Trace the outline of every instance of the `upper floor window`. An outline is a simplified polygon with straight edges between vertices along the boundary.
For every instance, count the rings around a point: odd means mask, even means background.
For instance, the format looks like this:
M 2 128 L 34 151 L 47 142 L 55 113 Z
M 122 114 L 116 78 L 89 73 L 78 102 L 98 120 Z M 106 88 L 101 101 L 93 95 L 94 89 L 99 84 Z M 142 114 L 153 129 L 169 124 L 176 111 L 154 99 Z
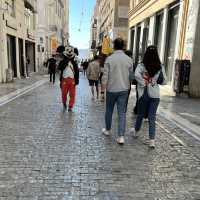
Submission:
M 7 11 L 10 16 L 15 17 L 15 0 L 8 0 L 5 2 Z

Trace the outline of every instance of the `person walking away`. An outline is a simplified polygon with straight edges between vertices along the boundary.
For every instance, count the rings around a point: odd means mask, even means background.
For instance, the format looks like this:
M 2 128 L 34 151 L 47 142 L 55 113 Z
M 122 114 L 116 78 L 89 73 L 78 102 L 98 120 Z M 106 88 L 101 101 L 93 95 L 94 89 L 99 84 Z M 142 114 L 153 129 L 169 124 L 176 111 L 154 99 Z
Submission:
M 89 63 L 87 59 L 83 62 L 83 71 L 84 77 L 86 74 L 86 73 Z
M 106 59 L 104 67 L 104 74 L 102 80 L 103 85 L 106 89 L 106 103 L 105 120 L 106 128 L 103 128 L 102 131 L 104 135 L 110 135 L 112 123 L 112 117 L 115 104 L 117 105 L 118 117 L 118 134 L 117 143 L 120 144 L 124 144 L 124 138 L 126 123 L 126 106 L 128 95 L 128 91 L 130 87 L 129 75 L 132 69 L 133 64 L 132 59 L 125 54 L 123 50 L 124 46 L 124 42 L 125 41 L 120 38 L 118 38 L 114 40 L 114 53 Z
M 91 87 L 92 99 L 96 98 L 94 96 L 94 85 L 96 89 L 97 100 L 99 97 L 99 85 L 98 81 L 100 76 L 101 71 L 100 64 L 100 60 L 98 56 L 95 56 L 93 61 L 89 63 L 87 70 L 87 77 L 89 81 L 89 86 Z
M 68 46 L 63 53 L 63 59 L 59 64 L 58 68 L 61 72 L 60 77 L 60 83 L 62 95 L 63 108 L 65 112 L 67 106 L 66 104 L 67 100 L 68 93 L 70 98 L 69 101 L 68 111 L 71 113 L 75 103 L 76 87 L 79 83 L 79 71 L 77 62 L 75 60 L 75 56 L 73 47 L 69 46 Z
M 101 88 L 101 101 L 104 102 L 105 91 L 103 90 L 106 88 L 103 87 L 102 80 L 104 69 L 104 65 L 106 57 L 105 55 L 101 55 L 100 57 L 99 55 L 100 61 L 100 67 L 101 71 L 99 79 L 100 84 Z
M 53 80 L 53 85 L 55 83 L 55 79 L 56 69 L 56 62 L 55 55 L 51 55 L 53 56 L 47 60 L 47 64 L 48 70 L 50 77 L 50 82 L 51 84 Z
M 29 77 L 29 71 L 30 59 L 28 55 L 26 58 L 26 73 L 28 79 Z
M 142 125 L 143 117 L 144 119 L 145 112 L 147 112 L 149 125 L 149 147 L 151 148 L 155 148 L 155 143 L 156 125 L 155 123 L 156 119 L 156 115 L 157 109 L 159 105 L 160 99 L 160 93 L 159 84 L 165 84 L 166 80 L 166 76 L 164 68 L 161 64 L 161 63 L 157 50 L 156 46 L 149 46 L 146 51 L 143 58 L 143 62 L 137 66 L 135 73 L 135 77 L 137 81 L 138 99 L 138 114 L 136 120 L 135 127 L 130 130 L 133 134 L 134 137 L 137 138 Z M 162 81 L 159 80 L 162 79 Z
M 131 91 L 131 84 L 132 84 L 130 80 L 130 87 L 128 91 L 128 96 L 126 106 L 126 110 L 127 110 L 129 98 Z M 128 56 L 132 59 L 132 57 L 133 55 L 131 50 L 127 50 L 126 49 L 125 54 Z M 134 70 L 133 67 L 132 69 Z

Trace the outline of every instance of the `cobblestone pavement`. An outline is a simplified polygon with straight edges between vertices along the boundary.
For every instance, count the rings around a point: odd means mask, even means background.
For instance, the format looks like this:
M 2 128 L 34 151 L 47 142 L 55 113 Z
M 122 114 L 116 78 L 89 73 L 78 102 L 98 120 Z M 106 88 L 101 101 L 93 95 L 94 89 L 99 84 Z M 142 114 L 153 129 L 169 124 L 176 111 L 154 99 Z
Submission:
M 27 86 L 30 86 L 36 82 L 42 80 L 40 79 L 44 79 L 44 76 L 48 76 L 43 74 L 46 74 L 43 72 L 39 72 L 41 73 L 33 73 L 29 78 L 15 79 L 13 82 L 4 84 L 0 84 L 0 98 L 12 92 L 15 92 L 17 90 L 22 89 Z
M 174 128 L 160 118 L 158 120 L 157 149 L 149 151 L 146 141 L 147 124 L 144 124 L 140 137 L 135 141 L 128 132 L 126 135 L 126 144 L 123 146 L 118 146 L 115 141 L 115 134 L 117 126 L 116 121 L 116 114 L 113 119 L 113 134 L 109 137 L 104 137 L 101 133 L 101 129 L 104 124 L 104 107 L 103 103 L 96 101 L 92 101 L 88 89 L 87 82 L 82 78 L 78 91 L 77 101 L 74 113 L 63 113 L 61 103 L 60 96 L 59 85 L 53 86 L 49 85 L 48 83 L 16 100 L 9 103 L 0 108 L 0 200 L 173 200 L 200 200 L 200 152 L 199 148 L 195 148 L 195 153 L 189 144 L 182 144 L 172 133 L 180 132 L 182 135 L 182 131 Z M 131 99 L 129 105 L 128 120 L 127 127 L 132 126 L 134 119 L 131 112 L 133 99 Z M 198 142 L 194 145 L 199 147 Z M 190 140 L 191 143 L 196 141 Z M 186 135 L 182 137 L 190 137 Z

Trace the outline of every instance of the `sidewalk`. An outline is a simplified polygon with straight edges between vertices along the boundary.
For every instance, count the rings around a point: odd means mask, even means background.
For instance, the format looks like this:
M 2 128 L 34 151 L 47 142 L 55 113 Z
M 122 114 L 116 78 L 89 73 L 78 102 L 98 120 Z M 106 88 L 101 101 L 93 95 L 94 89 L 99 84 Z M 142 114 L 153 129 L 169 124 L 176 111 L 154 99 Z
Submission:
M 37 87 L 38 87 L 48 81 L 47 77 L 48 75 L 43 74 L 45 73 L 33 73 L 29 78 L 17 79 L 16 79 L 11 83 L 1 83 L 0 86 L 0 106 L 1 106 L 10 101 L 11 101 L 19 96 L 20 96 Z

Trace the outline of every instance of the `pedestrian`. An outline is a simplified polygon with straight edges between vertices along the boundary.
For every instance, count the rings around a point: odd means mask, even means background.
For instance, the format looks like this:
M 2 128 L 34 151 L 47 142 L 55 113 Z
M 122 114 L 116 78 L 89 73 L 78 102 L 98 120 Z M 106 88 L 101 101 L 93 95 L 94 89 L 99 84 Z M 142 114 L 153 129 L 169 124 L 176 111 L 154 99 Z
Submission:
M 131 80 L 130 82 L 130 87 L 128 91 L 128 96 L 126 106 L 126 110 L 127 110 L 129 98 L 131 91 Z M 132 59 L 132 57 L 133 55 L 131 50 L 127 50 L 126 49 L 125 54 L 128 56 Z M 133 67 L 132 68 L 134 71 Z
M 99 56 L 100 60 L 100 65 L 101 71 L 99 79 L 100 84 L 101 88 L 101 101 L 104 102 L 105 90 L 104 92 L 105 89 L 102 83 L 102 79 L 104 70 L 104 65 L 106 57 L 107 56 L 101 55 Z
M 28 79 L 29 77 L 29 71 L 30 59 L 28 55 L 27 54 L 26 61 L 26 73 Z
M 83 71 L 84 77 L 86 74 L 86 73 L 89 63 L 87 59 L 83 62 Z
M 66 47 L 64 52 L 63 53 L 63 58 L 59 64 L 58 68 L 61 72 L 60 77 L 60 84 L 62 95 L 63 108 L 64 110 L 65 111 L 67 107 L 66 103 L 67 101 L 67 97 L 68 93 L 70 98 L 69 101 L 68 111 L 71 113 L 75 103 L 76 87 L 79 83 L 79 72 L 78 65 L 75 59 L 75 55 L 73 47 L 69 46 L 67 47 Z
M 51 55 L 53 56 L 47 60 L 48 74 L 49 72 L 50 78 L 50 83 L 52 83 L 52 80 L 54 85 L 55 81 L 56 69 L 56 62 L 55 55 Z M 53 80 L 52 79 L 53 77 Z
M 114 40 L 114 53 L 106 59 L 104 67 L 104 74 L 102 80 L 104 86 L 106 90 L 106 103 L 105 120 L 106 128 L 103 128 L 102 131 L 104 135 L 110 135 L 112 123 L 112 117 L 115 104 L 117 104 L 118 116 L 118 132 L 117 143 L 120 144 L 124 144 L 124 138 L 126 123 L 126 104 L 128 96 L 128 91 L 130 87 L 130 83 L 129 79 L 130 71 L 131 73 L 133 63 L 131 58 L 126 55 L 123 50 L 124 46 L 124 42 L 125 41 L 120 38 L 118 38 Z
M 161 64 L 161 63 L 157 50 L 156 46 L 149 46 L 146 51 L 143 58 L 143 62 L 139 64 L 138 65 L 135 72 L 135 77 L 137 81 L 138 101 L 137 116 L 136 120 L 135 127 L 130 130 L 135 138 L 139 137 L 139 132 L 141 128 L 143 119 L 145 114 L 147 111 L 149 126 L 149 147 L 151 148 L 155 148 L 155 142 L 156 126 L 155 128 L 156 114 L 157 110 L 160 100 L 160 93 L 159 84 L 165 84 L 166 77 L 164 68 Z M 158 83 L 158 81 L 162 75 L 163 80 Z
M 94 96 L 94 85 L 96 89 L 97 100 L 98 98 L 99 100 L 99 79 L 101 71 L 100 64 L 100 58 L 97 56 L 95 56 L 93 61 L 89 63 L 87 70 L 87 77 L 89 81 L 89 86 L 91 87 L 92 99 L 96 98 Z

